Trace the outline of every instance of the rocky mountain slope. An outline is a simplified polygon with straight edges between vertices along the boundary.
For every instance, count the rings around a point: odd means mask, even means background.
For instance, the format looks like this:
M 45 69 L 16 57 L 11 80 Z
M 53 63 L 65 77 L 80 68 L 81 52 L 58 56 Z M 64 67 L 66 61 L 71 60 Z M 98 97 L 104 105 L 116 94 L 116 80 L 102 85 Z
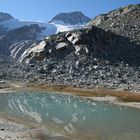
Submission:
M 24 52 L 20 60 L 23 63 L 16 63 L 12 65 L 5 66 L 0 70 L 1 78 L 8 79 L 21 80 L 28 82 L 53 85 L 62 85 L 78 87 L 84 87 L 88 88 L 99 87 L 111 88 L 128 90 L 133 91 L 140 91 L 140 41 L 138 37 L 140 33 L 139 30 L 139 26 L 137 22 L 137 14 L 139 15 L 140 12 L 139 7 L 140 5 L 132 5 L 122 8 L 121 7 L 121 11 L 125 11 L 125 16 L 121 13 L 122 14 L 117 14 L 116 18 L 112 18 L 112 22 L 104 20 L 102 20 L 99 24 L 94 27 L 96 18 L 90 22 L 86 28 L 61 33 L 47 37 L 40 41 L 34 44 Z M 113 13 L 118 13 L 119 10 L 114 10 L 109 13 L 107 17 L 111 17 Z M 110 23 L 118 23 L 117 28 L 110 27 Z M 128 28 L 123 28 L 123 22 Z M 129 22 L 132 20 L 132 14 L 133 16 L 133 22 Z M 132 26 L 135 29 L 130 30 Z M 9 71 L 4 71 L 8 68 Z M 12 64 L 15 62 L 11 62 Z
M 136 4 L 138 5 L 129 5 L 125 7 L 114 10 L 109 12 L 110 13 L 100 15 L 93 19 L 88 23 L 88 26 L 96 26 L 103 29 L 113 31 L 111 32 L 115 32 L 114 33 L 122 36 L 131 38 L 134 41 L 140 41 L 140 4 Z

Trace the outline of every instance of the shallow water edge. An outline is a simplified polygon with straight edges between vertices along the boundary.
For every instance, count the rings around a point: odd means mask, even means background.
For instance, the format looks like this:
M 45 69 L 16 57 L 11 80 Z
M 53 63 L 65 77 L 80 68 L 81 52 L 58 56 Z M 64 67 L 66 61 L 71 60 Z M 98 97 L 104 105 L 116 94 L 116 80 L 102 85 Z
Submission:
M 137 132 L 140 130 L 138 123 L 140 122 L 139 114 L 140 115 L 139 110 L 114 105 L 110 102 L 106 102 L 107 100 L 102 97 L 102 102 L 96 102 L 90 99 L 86 99 L 82 97 L 73 96 L 60 94 L 57 93 L 28 91 L 25 92 L 21 91 L 11 93 L 3 94 L 0 97 L 1 106 L 0 110 L 3 112 L 8 113 L 8 116 L 12 116 L 16 118 L 20 117 L 24 125 L 32 122 L 36 122 L 36 127 L 39 133 L 37 136 L 40 137 L 45 137 L 51 140 L 57 137 L 56 140 L 63 139 L 67 140 L 68 139 L 72 139 L 72 140 L 76 139 L 85 140 L 85 139 L 92 140 L 104 140 L 108 139 L 113 140 L 118 138 L 122 140 L 124 138 L 128 140 L 134 136 L 136 136 L 135 140 L 139 139 L 138 138 L 140 133 Z M 56 132 L 51 136 L 48 132 Z M 56 136 L 54 134 L 58 134 L 65 135 L 63 136 Z M 111 97 L 107 97 L 111 100 L 114 99 Z M 107 125 L 108 129 L 105 129 Z M 122 131 L 124 133 L 118 133 Z M 32 129 L 33 133 L 35 131 Z M 108 135 L 111 137 L 109 139 Z
M 29 83 L 17 82 L 6 81 L 7 85 L 8 83 L 8 88 L 4 88 L 0 89 L 0 94 L 4 94 L 9 93 L 15 91 L 38 91 L 42 92 L 43 91 L 52 93 L 54 92 L 60 94 L 64 94 L 74 96 L 79 96 L 85 98 L 87 98 L 91 100 L 102 101 L 108 101 L 115 104 L 140 109 L 140 92 L 135 93 L 129 92 L 131 91 L 126 91 L 118 89 L 110 89 L 98 88 L 90 89 L 80 88 L 61 86 L 55 86 L 41 85 Z

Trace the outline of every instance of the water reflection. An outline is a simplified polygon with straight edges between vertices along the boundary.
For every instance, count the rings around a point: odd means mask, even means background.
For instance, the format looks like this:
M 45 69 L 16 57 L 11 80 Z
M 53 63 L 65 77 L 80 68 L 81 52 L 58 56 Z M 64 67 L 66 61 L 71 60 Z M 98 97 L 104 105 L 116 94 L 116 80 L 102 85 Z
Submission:
M 0 111 L 3 112 L 9 113 L 10 115 L 26 119 L 26 121 L 33 121 L 45 127 L 49 130 L 56 133 L 63 134 L 69 137 L 69 136 L 78 139 L 94 139 L 103 140 L 110 139 L 116 140 L 114 139 L 124 140 L 126 137 L 129 140 L 126 136 L 127 135 L 134 140 L 138 140 L 140 137 L 140 111 L 133 109 L 118 106 L 103 102 L 95 102 L 77 97 L 74 97 L 52 93 L 51 94 L 41 93 L 43 94 L 32 92 L 20 92 L 16 93 L 0 96 Z

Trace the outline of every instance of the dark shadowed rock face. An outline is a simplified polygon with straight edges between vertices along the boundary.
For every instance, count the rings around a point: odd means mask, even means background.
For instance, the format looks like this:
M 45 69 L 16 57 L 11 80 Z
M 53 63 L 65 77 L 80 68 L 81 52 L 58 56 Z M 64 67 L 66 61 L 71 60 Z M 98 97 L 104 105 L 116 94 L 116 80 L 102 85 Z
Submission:
M 50 22 L 61 21 L 67 24 L 75 25 L 76 24 L 84 24 L 90 21 L 90 18 L 86 16 L 81 12 L 76 11 L 76 12 L 65 13 L 61 13 L 55 16 Z
M 17 48 L 19 46 L 19 42 L 21 42 L 21 46 L 23 46 L 24 46 L 23 43 L 24 42 L 28 41 L 29 40 L 35 41 L 37 37 L 37 33 L 41 32 L 41 30 L 38 25 L 33 25 L 35 24 L 28 26 L 24 26 L 20 28 L 7 32 L 4 34 L 0 36 L 0 55 L 9 55 L 7 56 L 11 55 L 12 51 L 13 48 L 14 50 L 14 46 L 17 47 L 14 45 L 18 44 Z M 23 50 L 25 48 L 27 48 L 27 47 L 24 47 L 21 49 Z M 28 45 L 25 43 L 25 46 L 26 46 Z M 17 56 L 16 55 L 15 53 L 15 55 L 13 54 L 12 55 Z M 29 47 L 31 46 L 28 46 Z
M 0 36 L 7 32 L 7 29 L 4 27 L 2 26 L 4 25 L 0 25 Z
M 8 20 L 13 18 L 10 14 L 6 13 L 0 12 L 0 22 L 3 21 Z
M 9 14 L 7 13 L 0 12 L 0 22 L 1 22 L 12 19 L 14 18 Z M 2 26 L 4 25 L 0 25 L 0 35 L 4 34 L 4 33 L 8 30 Z
M 24 54 L 25 50 L 32 46 L 36 41 L 34 40 L 25 40 L 17 42 L 12 45 L 11 45 L 9 49 L 10 49 L 10 54 L 12 58 L 19 58 Z

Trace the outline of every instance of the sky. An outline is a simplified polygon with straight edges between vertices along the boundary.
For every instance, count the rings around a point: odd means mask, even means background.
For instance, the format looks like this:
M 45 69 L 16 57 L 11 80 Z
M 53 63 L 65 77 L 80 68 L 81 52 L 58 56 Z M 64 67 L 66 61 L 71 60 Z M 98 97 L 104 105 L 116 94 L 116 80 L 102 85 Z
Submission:
M 43 21 L 47 22 L 51 20 L 53 17 L 59 13 L 63 12 L 80 11 L 84 13 L 87 16 L 91 18 L 93 18 L 98 15 L 101 14 L 108 12 L 111 10 L 128 5 L 129 4 L 140 4 L 140 0 L 0 0 L 0 12 L 5 12 L 10 14 L 16 18 L 22 20 L 26 20 Z

